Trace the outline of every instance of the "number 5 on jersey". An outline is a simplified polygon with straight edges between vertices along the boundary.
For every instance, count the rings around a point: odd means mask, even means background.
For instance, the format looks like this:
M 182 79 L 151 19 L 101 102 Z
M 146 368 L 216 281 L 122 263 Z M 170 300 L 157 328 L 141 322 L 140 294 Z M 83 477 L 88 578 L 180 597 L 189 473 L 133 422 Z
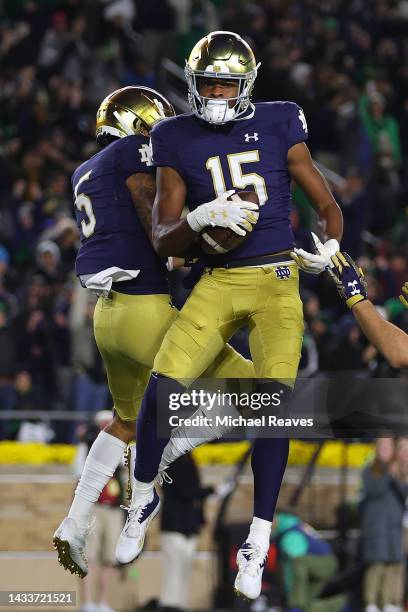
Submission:
M 78 194 L 79 186 L 85 181 L 89 179 L 92 172 L 92 170 L 90 170 L 79 179 L 74 189 L 74 202 L 77 209 L 84 212 L 86 219 L 81 220 L 81 225 L 82 233 L 85 238 L 89 238 L 94 233 L 96 224 L 96 219 L 93 211 L 91 199 L 86 194 L 82 192 Z
M 259 162 L 259 150 L 255 150 L 227 155 L 227 158 L 232 184 L 234 188 L 244 189 L 249 186 L 253 187 L 258 197 L 259 203 L 261 206 L 268 200 L 268 196 L 265 182 L 262 176 L 256 173 L 242 173 L 242 164 L 246 164 Z M 208 159 L 206 163 L 206 168 L 211 172 L 215 193 L 219 197 L 227 191 L 225 181 L 221 164 L 220 157 L 216 156 Z

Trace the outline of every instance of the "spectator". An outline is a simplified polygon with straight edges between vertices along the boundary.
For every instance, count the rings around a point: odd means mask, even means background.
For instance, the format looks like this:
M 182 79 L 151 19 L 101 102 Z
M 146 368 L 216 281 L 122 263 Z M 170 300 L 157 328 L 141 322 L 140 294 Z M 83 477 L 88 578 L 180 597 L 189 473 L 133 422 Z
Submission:
M 180 458 L 169 467 L 168 474 L 173 481 L 171 485 L 164 483 L 163 488 L 164 497 L 161 518 L 161 524 L 162 534 L 161 539 L 163 568 L 165 568 L 161 596 L 161 611 L 166 612 L 182 612 L 188 608 L 188 587 L 195 553 L 197 545 L 197 536 L 204 521 L 202 507 L 204 499 L 214 491 L 211 487 L 201 488 L 198 470 L 192 456 L 188 454 Z
M 396 454 L 394 440 L 390 438 L 379 438 L 376 444 L 374 460 L 363 470 L 363 482 L 361 511 L 362 531 L 362 550 L 366 568 L 364 577 L 363 594 L 366 612 L 378 612 L 382 609 L 386 612 L 396 612 L 402 609 L 403 585 L 403 519 L 408 491 L 407 468 L 407 448 L 405 440 L 398 443 Z
M 289 612 L 340 612 L 346 604 L 346 596 L 342 595 L 321 599 L 320 595 L 327 584 L 335 575 L 338 569 L 338 562 L 329 544 L 322 539 L 310 526 L 300 521 L 298 517 L 290 512 L 278 512 L 274 522 L 275 526 L 273 534 L 283 571 L 284 588 Z

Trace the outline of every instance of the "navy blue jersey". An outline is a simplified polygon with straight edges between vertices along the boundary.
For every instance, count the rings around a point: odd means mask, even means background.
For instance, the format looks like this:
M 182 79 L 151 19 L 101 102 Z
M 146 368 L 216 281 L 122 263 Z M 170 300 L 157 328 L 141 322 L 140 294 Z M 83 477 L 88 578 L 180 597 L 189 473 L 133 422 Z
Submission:
M 129 191 L 126 185 L 126 179 L 131 175 L 138 172 L 154 172 L 148 138 L 132 135 L 116 141 L 100 151 L 76 169 L 72 177 L 76 219 L 81 233 L 81 244 L 76 261 L 76 272 L 78 276 L 96 273 L 113 266 L 125 269 L 140 270 L 140 274 L 134 280 L 115 284 L 114 289 L 128 293 L 149 294 L 168 292 L 164 264 L 155 252 L 145 232 L 137 214 Z
M 289 102 L 270 102 L 255 104 L 255 112 L 252 118 L 230 122 L 222 126 L 213 126 L 199 119 L 193 114 L 186 114 L 165 120 L 157 124 L 152 131 L 153 162 L 156 167 L 167 166 L 174 168 L 184 180 L 187 186 L 187 206 L 191 210 L 230 189 L 243 190 L 256 190 L 260 203 L 260 216 L 253 232 L 241 246 L 226 255 L 218 256 L 206 256 L 206 260 L 219 265 L 232 260 L 263 255 L 291 249 L 294 243 L 290 220 L 291 197 L 290 186 L 291 179 L 287 167 L 287 153 L 292 145 L 307 140 L 307 126 L 303 111 L 296 104 Z

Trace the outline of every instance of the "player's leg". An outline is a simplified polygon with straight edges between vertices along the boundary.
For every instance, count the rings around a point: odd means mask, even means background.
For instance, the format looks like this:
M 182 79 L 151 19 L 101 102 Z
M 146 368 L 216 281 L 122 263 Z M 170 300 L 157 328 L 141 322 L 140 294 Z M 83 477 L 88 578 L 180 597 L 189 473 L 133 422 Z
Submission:
M 290 275 L 283 280 L 278 279 L 273 266 L 258 270 L 258 296 L 249 324 L 250 333 L 249 340 L 257 378 L 260 379 L 259 391 L 270 395 L 279 391 L 283 402 L 291 391 L 296 377 L 300 356 L 303 333 L 303 311 L 298 289 L 298 272 L 295 265 L 289 265 Z M 237 557 L 239 571 L 235 584 L 236 590 L 251 598 L 256 598 L 260 593 L 262 573 L 268 551 L 272 521 L 287 461 L 289 449 L 289 440 L 285 438 L 260 438 L 255 441 L 251 462 L 254 479 L 254 512 L 249 534 Z
M 133 512 L 140 512 L 136 508 L 146 507 L 155 502 L 154 480 L 157 474 L 163 450 L 169 440 L 157 438 L 158 384 L 166 385 L 166 392 L 182 393 L 184 388 L 183 384 L 195 379 L 212 363 L 241 322 L 232 310 L 232 300 L 222 293 L 224 291 L 208 272 L 199 282 L 167 333 L 152 368 L 158 373 L 151 376 L 137 420 L 137 454 L 135 470 L 135 483 L 131 506 Z M 142 549 L 145 531 L 140 533 L 139 542 L 129 542 L 134 551 L 133 559 Z
M 172 430 L 170 438 L 163 451 L 159 467 L 159 474 L 163 473 L 173 461 L 200 445 L 223 437 L 234 428 L 230 425 L 217 423 L 217 417 L 228 416 L 234 418 L 239 416 L 239 409 L 233 403 L 224 400 L 219 402 L 215 396 L 214 403 L 211 408 L 211 423 L 202 426 L 181 424 Z M 202 379 L 224 379 L 226 384 L 225 389 L 228 393 L 242 392 L 240 383 L 241 379 L 247 379 L 245 391 L 251 390 L 255 375 L 254 367 L 252 361 L 246 359 L 239 353 L 227 344 L 218 355 L 213 362 L 202 375 Z M 204 418 L 209 416 L 208 407 L 202 404 L 191 416 L 195 423 L 200 422 L 205 423 Z
M 54 534 L 54 544 L 57 548 L 60 562 L 65 568 L 82 576 L 88 572 L 84 549 L 93 507 L 104 487 L 108 482 L 119 465 L 129 442 L 135 437 L 135 426 L 136 418 L 150 374 L 150 369 L 162 338 L 177 313 L 171 305 L 167 295 L 135 296 L 113 293 L 111 298 L 99 299 L 95 310 L 94 321 L 95 337 L 106 367 L 109 386 L 115 404 L 115 414 L 111 423 L 100 433 L 91 447 L 84 466 L 69 513 Z
M 225 291 L 210 273 L 205 273 L 195 287 L 189 298 L 164 337 L 161 347 L 154 361 L 153 370 L 155 374 L 151 376 L 142 404 L 137 423 L 137 444 L 138 450 L 135 474 L 137 480 L 146 483 L 152 483 L 157 474 L 161 456 L 167 440 L 157 440 L 158 384 L 162 385 L 167 393 L 182 393 L 185 385 L 189 384 L 204 372 L 214 361 L 224 347 L 226 342 L 240 325 L 240 321 L 233 312 L 231 296 L 225 295 Z

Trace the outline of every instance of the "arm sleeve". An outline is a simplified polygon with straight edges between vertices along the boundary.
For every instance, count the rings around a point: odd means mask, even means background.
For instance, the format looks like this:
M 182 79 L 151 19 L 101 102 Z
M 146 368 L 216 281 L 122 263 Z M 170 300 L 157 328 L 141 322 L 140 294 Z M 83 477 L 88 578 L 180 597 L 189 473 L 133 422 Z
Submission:
M 175 144 L 174 140 L 168 133 L 168 131 L 163 129 L 164 125 L 159 125 L 151 131 L 151 145 L 153 157 L 153 164 L 155 168 L 160 167 L 170 167 L 176 170 L 183 178 L 183 173 L 178 154 L 174 147 L 169 146 L 169 142 Z
M 128 136 L 121 141 L 117 151 L 117 156 L 116 160 L 118 166 L 125 175 L 129 176 L 138 172 L 154 172 L 151 150 L 149 140 L 147 137 L 136 135 L 132 136 Z
M 306 119 L 303 111 L 297 104 L 292 104 L 291 117 L 289 121 L 288 134 L 288 149 L 294 145 L 301 142 L 305 142 L 308 138 L 308 129 Z

